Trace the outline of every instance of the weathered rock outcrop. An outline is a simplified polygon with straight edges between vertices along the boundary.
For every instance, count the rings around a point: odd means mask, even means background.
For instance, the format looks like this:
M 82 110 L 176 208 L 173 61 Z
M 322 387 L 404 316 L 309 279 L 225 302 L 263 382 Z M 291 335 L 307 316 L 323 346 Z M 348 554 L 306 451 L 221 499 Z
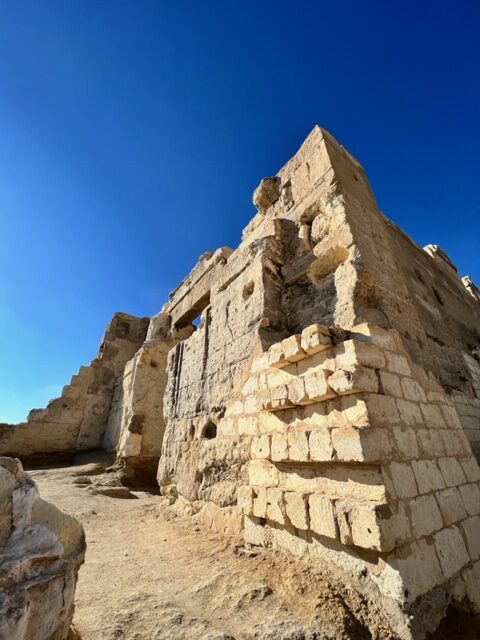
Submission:
M 20 461 L 1 457 L 0 462 L 0 640 L 66 640 L 74 610 L 73 600 L 78 570 L 84 559 L 85 545 L 83 530 L 79 522 L 40 498 L 35 482 L 23 471 Z

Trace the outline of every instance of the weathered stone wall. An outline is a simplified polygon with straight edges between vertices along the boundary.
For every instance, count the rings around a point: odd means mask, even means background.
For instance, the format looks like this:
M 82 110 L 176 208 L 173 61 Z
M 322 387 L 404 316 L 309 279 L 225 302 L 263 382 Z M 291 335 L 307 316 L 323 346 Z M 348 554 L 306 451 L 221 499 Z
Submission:
M 245 518 L 245 537 L 250 543 L 281 547 L 298 555 L 308 555 L 336 564 L 339 571 L 362 572 L 365 591 L 378 591 L 377 599 L 389 614 L 395 631 L 401 637 L 420 637 L 427 609 L 432 628 L 441 620 L 450 601 L 467 599 L 480 609 L 480 596 L 476 581 L 480 571 L 480 470 L 474 458 L 452 402 L 434 377 L 410 361 L 396 332 L 363 323 L 338 340 L 333 331 L 333 345 L 328 327 L 315 325 L 270 347 L 266 354 L 256 359 L 243 389 L 243 396 L 227 410 L 227 433 L 237 437 L 248 423 L 251 443 L 248 484 L 238 490 L 239 503 Z
M 101 446 L 113 396 L 115 381 L 123 372 L 125 365 L 144 342 L 148 327 L 149 319 L 136 317 L 116 312 L 106 329 L 97 356 L 89 366 L 82 366 L 72 378 L 69 385 L 65 386 L 60 397 L 50 401 L 46 409 L 34 409 L 29 413 L 27 422 L 16 425 L 0 424 L 0 454 L 17 456 L 23 459 L 40 457 L 53 454 L 60 455 L 79 450 L 95 449 Z
M 296 554 L 311 554 L 351 581 L 352 572 L 363 577 L 354 584 L 386 610 L 399 637 L 422 637 L 429 626 L 434 630 L 449 603 L 463 601 L 478 609 L 480 602 L 477 586 L 480 528 L 479 469 L 469 444 L 478 442 L 478 302 L 438 247 L 419 248 L 380 213 L 361 166 L 327 133 L 317 127 L 291 161 L 274 177 L 263 180 L 253 197 L 259 212 L 246 229 L 240 246 L 217 270 L 216 281 L 197 292 L 206 306 L 198 330 L 169 353 L 165 406 L 166 430 L 158 476 L 162 491 L 197 502 L 210 525 L 223 532 L 234 531 L 243 512 L 246 541 L 277 546 Z M 201 270 L 198 266 L 181 287 L 183 301 Z M 184 305 L 180 317 L 192 318 Z M 261 259 L 249 259 L 260 248 Z
M 35 483 L 23 470 L 19 460 L 1 457 L 0 465 L 0 639 L 5 640 L 66 640 L 74 609 L 73 602 L 78 570 L 84 559 L 85 543 L 83 530 L 79 522 L 40 498 Z
M 223 248 L 204 254 L 187 278 L 174 290 L 158 315 L 148 319 L 130 319 L 126 336 L 114 331 L 91 366 L 82 370 L 62 396 L 41 413 L 34 412 L 25 425 L 0 429 L 1 450 L 20 454 L 102 446 L 117 454 L 116 466 L 134 483 L 150 479 L 159 457 L 158 482 L 163 493 L 192 502 L 210 526 L 225 533 L 244 531 L 247 542 L 279 547 L 322 563 L 383 611 L 392 630 L 400 638 L 421 638 L 434 629 L 451 603 L 479 610 L 480 470 L 472 452 L 480 450 L 480 292 L 468 277 L 461 279 L 447 255 L 436 245 L 420 248 L 380 212 L 362 167 L 330 134 L 316 126 L 295 156 L 274 177 L 263 179 L 253 196 L 258 212 L 245 230 L 238 249 Z

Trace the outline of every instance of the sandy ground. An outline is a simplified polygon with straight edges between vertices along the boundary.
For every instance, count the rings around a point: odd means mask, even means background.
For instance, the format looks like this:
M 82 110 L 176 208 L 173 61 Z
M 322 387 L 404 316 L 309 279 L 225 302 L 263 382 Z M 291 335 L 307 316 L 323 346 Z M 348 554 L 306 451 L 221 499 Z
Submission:
M 240 546 L 206 530 L 190 516 L 180 515 L 159 496 L 136 491 L 133 498 L 125 499 L 90 494 L 87 488 L 74 484 L 75 474 L 82 473 L 82 466 L 30 471 L 40 487 L 41 495 L 80 520 L 85 528 L 87 543 L 86 561 L 80 572 L 76 595 L 75 625 L 83 640 L 198 640 L 320 640 L 365 639 L 373 637 L 358 621 L 363 613 L 349 609 L 341 595 L 325 580 L 308 567 L 266 550 L 245 555 Z

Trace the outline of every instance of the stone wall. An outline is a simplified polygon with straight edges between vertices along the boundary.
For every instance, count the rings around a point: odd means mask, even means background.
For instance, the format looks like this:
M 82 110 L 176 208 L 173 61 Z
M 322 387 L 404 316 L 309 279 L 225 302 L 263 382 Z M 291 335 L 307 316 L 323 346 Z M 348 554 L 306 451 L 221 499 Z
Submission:
M 116 312 L 106 329 L 97 356 L 89 366 L 82 366 L 63 389 L 60 397 L 50 401 L 46 409 L 33 409 L 29 414 L 26 422 L 16 425 L 0 424 L 0 454 L 18 456 L 25 460 L 49 459 L 64 457 L 76 451 L 94 449 L 101 446 L 110 411 L 116 379 L 123 373 L 125 365 L 144 342 L 148 327 L 149 319 L 136 317 Z
M 19 460 L 1 457 L 0 462 L 0 607 L 0 638 L 7 640 L 66 640 L 74 610 L 73 602 L 78 570 L 84 559 L 85 545 L 84 533 L 80 523 L 40 498 L 35 483 L 23 470 Z

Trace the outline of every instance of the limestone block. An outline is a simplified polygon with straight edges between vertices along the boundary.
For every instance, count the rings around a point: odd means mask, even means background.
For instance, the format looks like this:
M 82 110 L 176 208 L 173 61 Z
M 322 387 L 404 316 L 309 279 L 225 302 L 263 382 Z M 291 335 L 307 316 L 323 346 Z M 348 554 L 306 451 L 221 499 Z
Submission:
M 238 508 L 241 514 L 248 515 L 253 515 L 253 496 L 254 498 L 253 488 L 249 486 L 241 486 L 237 488 L 237 502 Z
M 430 534 L 441 529 L 443 525 L 442 519 L 438 505 L 433 495 L 427 495 L 418 497 L 410 502 L 410 506 L 413 530 L 416 537 L 419 538 Z
M 397 399 L 396 402 L 397 405 L 401 423 L 407 426 L 420 426 L 424 424 L 424 419 L 419 406 L 413 402 L 402 399 Z
M 309 529 L 308 502 L 308 494 L 297 492 L 285 492 L 284 495 L 286 514 L 294 527 L 298 529 L 305 530 Z
M 457 413 L 454 407 L 445 405 L 441 405 L 441 410 L 446 423 L 449 428 L 457 429 L 461 429 L 461 423 Z
M 335 369 L 335 358 L 332 349 L 328 349 L 309 356 L 302 360 L 296 363 L 297 371 L 298 375 L 303 375 L 306 373 L 321 369 L 327 371 L 331 374 Z
M 266 488 L 261 486 L 259 487 L 253 487 L 253 516 L 260 518 L 265 518 L 267 514 Z
M 346 428 L 333 429 L 331 433 L 332 443 L 338 460 L 346 461 L 369 462 L 374 462 L 384 459 L 391 451 L 390 435 L 386 429 L 346 427 Z
M 263 546 L 267 543 L 266 534 L 266 530 L 259 522 L 256 518 L 248 516 L 244 516 L 244 531 L 243 533 L 245 542 L 254 545 L 259 546 Z
M 407 376 L 411 376 L 411 370 L 407 359 L 405 356 L 394 353 L 385 350 L 386 362 L 386 367 L 389 372 Z
M 288 448 L 287 433 L 275 433 L 272 435 L 271 448 L 271 457 L 272 461 L 287 461 L 289 456 L 288 452 Z
M 316 431 L 311 431 L 308 439 L 309 451 L 309 460 L 314 461 L 323 462 L 332 460 L 333 456 L 334 450 L 331 438 L 331 434 L 329 429 L 317 429 Z
M 385 356 L 382 349 L 373 344 L 357 340 L 349 339 L 337 346 L 335 360 L 336 364 L 336 368 L 347 368 L 356 365 L 361 365 L 377 369 L 383 369 L 385 366 Z
M 309 451 L 308 432 L 302 431 L 291 431 L 287 434 L 289 453 L 289 460 L 303 462 L 309 460 Z
M 393 351 L 398 351 L 399 343 L 396 333 L 392 331 L 384 329 L 380 326 L 368 323 L 362 323 L 354 327 L 351 332 L 352 338 L 359 340 L 363 340 L 375 344 L 383 349 L 387 349 Z
M 311 355 L 318 353 L 327 349 L 332 345 L 329 328 L 324 325 L 315 324 L 307 327 L 302 331 L 301 338 L 301 346 L 306 354 Z
M 317 494 L 311 494 L 308 499 L 310 520 L 310 529 L 316 534 L 334 539 L 338 537 L 337 527 L 335 517 L 334 503 L 330 498 Z
M 445 481 L 446 486 L 449 487 L 461 485 L 467 482 L 463 469 L 457 459 L 452 457 L 446 457 L 438 459 L 438 465 Z
M 468 481 L 471 482 L 476 482 L 480 481 L 480 467 L 474 457 L 470 455 L 468 458 L 463 459 L 460 461 Z
M 281 342 L 283 353 L 285 358 L 291 363 L 296 362 L 305 358 L 306 354 L 301 345 L 301 335 L 292 335 Z
M 396 495 L 400 498 L 412 498 L 418 495 L 417 483 L 411 465 L 406 463 L 392 462 L 390 465 L 389 469 Z
M 266 213 L 268 208 L 270 207 L 279 199 L 281 191 L 280 180 L 278 177 L 267 177 L 262 179 L 259 185 L 255 190 L 253 194 L 253 203 L 263 217 Z
M 296 377 L 289 382 L 287 386 L 288 392 L 288 398 L 293 405 L 300 405 L 309 404 L 310 400 L 307 394 L 305 386 L 305 380 L 301 377 Z
M 252 363 L 251 367 L 251 371 L 253 374 L 262 372 L 266 370 L 270 366 L 268 352 L 255 357 Z
M 395 399 L 390 397 L 377 394 L 365 394 L 364 396 L 367 406 L 369 421 L 370 425 L 382 427 L 395 426 L 400 424 L 400 418 Z
M 426 402 L 426 395 L 424 390 L 420 384 L 416 381 L 408 377 L 404 377 L 401 381 L 403 395 L 405 399 L 413 402 L 424 403 Z
M 270 435 L 260 435 L 252 439 L 251 452 L 252 458 L 263 459 L 268 459 L 270 456 Z
M 435 461 L 431 460 L 412 460 L 412 466 L 415 476 L 420 494 L 427 493 L 445 488 L 445 482 L 441 473 Z
M 480 513 L 480 489 L 478 485 L 473 483 L 471 484 L 467 484 L 459 487 L 459 491 L 461 496 L 462 502 L 466 510 L 469 515 L 475 515 Z
M 400 379 L 397 375 L 384 370 L 378 372 L 380 382 L 380 386 L 381 390 L 385 395 L 399 397 L 403 397 Z
M 417 439 L 420 451 L 420 457 L 437 457 L 445 455 L 445 449 L 443 441 L 439 434 L 437 429 L 417 429 Z
M 469 562 L 469 558 L 461 532 L 457 526 L 452 526 L 437 533 L 434 535 L 435 546 L 443 573 L 447 580 L 457 573 Z
M 288 394 L 288 389 L 287 385 L 278 385 L 270 390 L 270 410 L 274 411 L 289 408 L 293 406 L 293 404 L 290 400 Z
M 404 547 L 397 553 L 397 558 L 395 562 L 404 581 L 406 598 L 410 602 L 416 599 L 418 595 L 428 592 L 436 586 L 442 583 L 444 579 L 434 544 L 428 539 L 422 538 L 422 539 Z
M 480 556 L 480 516 L 474 516 L 464 520 L 461 524 L 467 543 L 469 554 L 471 559 L 478 559 Z
M 258 418 L 255 416 L 242 416 L 238 418 L 238 430 L 240 435 L 253 435 L 257 434 L 258 430 Z
M 309 372 L 303 376 L 306 392 L 310 402 L 322 402 L 337 396 L 331 388 L 328 383 L 328 372 L 323 370 Z
M 422 403 L 420 405 L 424 418 L 426 425 L 431 428 L 440 428 L 445 430 L 446 426 L 441 409 L 437 405 L 427 404 Z
M 368 392 L 377 393 L 378 389 L 378 379 L 375 371 L 369 368 L 361 366 L 353 366 L 346 369 L 339 369 L 329 376 L 328 383 L 335 392 L 340 395 L 345 395 L 364 392 Z
M 401 458 L 411 459 L 418 458 L 418 445 L 416 433 L 414 429 L 410 427 L 394 427 L 392 430 L 394 441 L 398 452 Z
M 447 526 L 464 519 L 467 515 L 465 508 L 462 502 L 461 494 L 457 488 L 450 488 L 445 490 L 440 491 L 435 494 L 445 523 Z
M 285 356 L 283 351 L 283 347 L 281 341 L 280 343 L 276 343 L 270 346 L 268 352 L 268 367 L 276 367 L 280 368 L 285 366 L 290 363 Z
M 353 545 L 368 549 L 380 551 L 388 551 L 395 547 L 395 543 L 393 539 L 388 539 L 385 534 L 390 529 L 383 525 L 392 514 L 388 506 L 365 502 L 352 505 L 349 517 L 352 541 Z
M 286 510 L 282 490 L 274 488 L 267 488 L 267 518 L 282 525 L 286 525 Z
M 349 546 L 353 544 L 353 539 L 351 530 L 350 519 L 351 510 L 352 506 L 350 502 L 339 500 L 335 501 L 335 516 L 338 528 L 338 536 L 342 544 Z
M 248 468 L 249 484 L 261 486 L 278 486 L 278 472 L 274 465 L 265 460 L 253 460 L 249 462 Z
M 259 376 L 249 376 L 242 387 L 242 395 L 246 396 L 256 392 L 259 388 Z

